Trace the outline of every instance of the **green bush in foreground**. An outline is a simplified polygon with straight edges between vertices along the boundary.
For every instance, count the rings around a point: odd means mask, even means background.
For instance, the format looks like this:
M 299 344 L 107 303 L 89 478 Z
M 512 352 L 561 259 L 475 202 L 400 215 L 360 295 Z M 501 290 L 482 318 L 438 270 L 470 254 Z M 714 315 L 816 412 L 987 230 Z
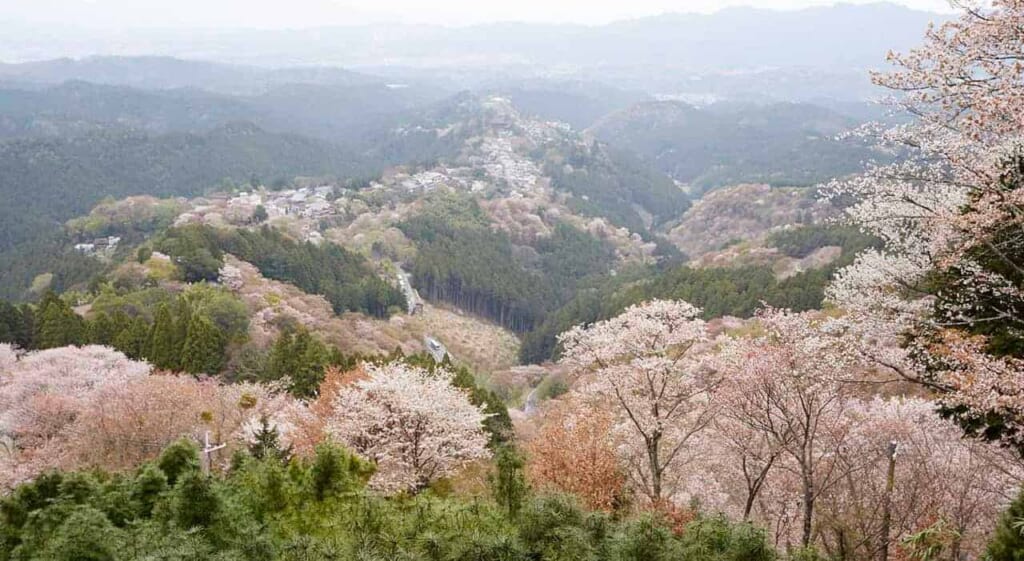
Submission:
M 235 457 L 228 474 L 209 476 L 200 471 L 196 448 L 182 441 L 169 448 L 158 461 L 127 474 L 53 472 L 19 487 L 0 501 L 0 561 L 58 560 L 119 561 L 139 560 L 296 561 L 341 560 L 492 560 L 526 561 L 695 559 L 718 561 L 771 561 L 775 557 L 762 532 L 746 524 L 735 524 L 720 518 L 698 518 L 677 535 L 658 518 L 646 515 L 620 521 L 605 513 L 585 511 L 571 498 L 560 496 L 524 496 L 518 509 L 484 498 L 439 497 L 429 492 L 416 496 L 380 497 L 364 489 L 373 467 L 337 446 L 324 445 L 313 458 L 284 461 L 277 455 Z

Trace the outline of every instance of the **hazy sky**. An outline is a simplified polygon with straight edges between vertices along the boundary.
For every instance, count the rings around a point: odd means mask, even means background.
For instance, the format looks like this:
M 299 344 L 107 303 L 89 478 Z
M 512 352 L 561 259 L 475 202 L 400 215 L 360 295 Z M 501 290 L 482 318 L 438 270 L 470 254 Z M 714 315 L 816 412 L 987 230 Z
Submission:
M 564 22 L 593 24 L 670 12 L 710 12 L 725 6 L 746 5 L 767 8 L 786 9 L 833 4 L 833 0 L 469 0 L 0 0 L 0 21 L 34 24 L 38 23 L 107 28 L 150 27 L 241 27 L 272 28 L 354 24 L 377 22 L 429 23 L 459 25 L 498 21 Z M 949 11 L 948 0 L 895 0 L 913 8 L 935 11 Z M 872 0 L 850 0 L 859 4 Z

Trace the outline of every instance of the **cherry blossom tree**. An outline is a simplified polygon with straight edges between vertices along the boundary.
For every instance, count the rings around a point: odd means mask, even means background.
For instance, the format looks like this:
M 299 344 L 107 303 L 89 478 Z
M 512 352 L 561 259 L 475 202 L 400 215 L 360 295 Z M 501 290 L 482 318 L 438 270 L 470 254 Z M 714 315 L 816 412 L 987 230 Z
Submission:
M 851 400 L 846 411 L 853 430 L 845 446 L 836 451 L 841 463 L 861 465 L 856 475 L 842 478 L 822 499 L 819 536 L 826 551 L 837 556 L 877 558 L 878 554 L 911 535 L 939 524 L 951 531 L 949 559 L 974 558 L 982 552 L 987 535 L 1001 510 L 1016 493 L 1024 476 L 1020 462 L 1010 451 L 976 440 L 964 439 L 958 426 L 938 415 L 932 402 L 921 398 L 876 398 Z M 891 488 L 887 485 L 891 445 L 895 450 Z
M 278 431 L 281 442 L 299 454 L 309 453 L 315 445 L 317 422 L 313 412 L 278 389 L 256 384 L 225 385 L 213 380 L 167 374 L 150 374 L 151 367 L 103 346 L 58 348 L 16 356 L 8 350 L 3 356 L 15 356 L 0 373 L 0 437 L 4 452 L 0 457 L 0 485 L 10 485 L 29 479 L 48 469 L 75 469 L 96 467 L 113 470 L 131 469 L 155 457 L 170 443 L 185 436 L 201 441 L 208 431 L 213 440 L 228 446 L 218 457 L 223 465 L 233 450 L 247 446 L 254 420 L 266 418 Z
M 588 326 L 578 326 L 558 337 L 564 349 L 562 361 L 579 377 L 578 385 L 582 394 L 594 401 L 596 407 L 609 407 L 616 417 L 614 430 L 621 432 L 620 456 L 635 487 L 655 506 L 673 497 L 686 473 L 684 467 L 690 458 L 688 447 L 696 435 L 708 427 L 713 417 L 718 380 L 711 370 L 704 367 L 700 346 L 707 342 L 706 325 L 699 317 L 700 310 L 683 301 L 657 300 L 631 307 L 617 317 Z
M 131 360 L 120 353 L 105 347 L 87 346 L 55 348 L 16 356 L 13 361 L 9 347 L 4 354 L 5 367 L 0 370 L 0 436 L 6 443 L 8 469 L 0 470 L 0 485 L 10 485 L 34 475 L 30 466 L 39 455 L 38 451 L 61 439 L 69 426 L 75 422 L 96 394 L 104 388 L 144 378 L 151 371 L 149 365 Z M 48 460 L 57 466 L 64 456 L 64 450 L 58 446 Z
M 744 512 L 747 516 L 771 469 L 788 470 L 798 478 L 802 509 L 800 541 L 805 546 L 811 543 L 816 502 L 838 480 L 858 466 L 840 464 L 835 453 L 849 437 L 850 426 L 844 413 L 848 402 L 842 383 L 856 365 L 856 360 L 843 343 L 843 339 L 829 329 L 831 324 L 813 313 L 798 314 L 780 310 L 762 310 L 757 317 L 758 335 L 736 338 L 725 342 L 715 361 L 725 381 L 720 401 L 721 413 L 728 421 L 725 427 L 737 427 L 735 446 L 747 485 Z M 783 455 L 788 461 L 777 461 Z
M 451 475 L 468 463 L 488 457 L 487 438 L 482 426 L 487 414 L 472 404 L 465 392 L 452 385 L 453 374 L 443 368 L 432 372 L 398 362 L 381 366 L 365 365 L 366 378 L 339 388 L 327 425 L 329 434 L 361 455 L 375 462 L 378 468 L 369 484 L 383 492 L 418 491 L 437 478 Z
M 829 298 L 852 315 L 890 332 L 913 335 L 914 344 L 906 349 L 903 363 L 896 371 L 905 377 L 918 379 L 937 390 L 966 395 L 947 398 L 957 406 L 951 411 L 969 428 L 986 418 L 984 434 L 993 428 L 1007 444 L 1018 444 L 1016 436 L 1000 427 L 1020 424 L 1020 417 L 1000 418 L 1012 412 L 992 401 L 978 399 L 978 384 L 965 385 L 965 363 L 981 364 L 987 355 L 1020 357 L 1024 318 L 1024 156 L 1024 3 L 1018 0 L 994 0 L 990 2 L 960 2 L 962 17 L 928 30 L 923 46 L 904 54 L 889 55 L 896 71 L 874 74 L 875 83 L 893 90 L 892 106 L 915 117 L 913 122 L 880 132 L 876 138 L 906 156 L 889 165 L 873 167 L 862 176 L 832 183 L 829 193 L 853 201 L 846 211 L 854 223 L 885 240 L 885 249 L 868 251 L 839 274 L 827 293 Z M 1013 359 L 997 365 L 1004 376 L 996 386 L 1012 400 L 1017 393 Z M 971 337 L 954 331 L 986 336 L 985 340 L 963 345 Z M 944 357 L 957 356 L 951 369 Z M 980 354 L 969 360 L 964 353 L 969 350 Z

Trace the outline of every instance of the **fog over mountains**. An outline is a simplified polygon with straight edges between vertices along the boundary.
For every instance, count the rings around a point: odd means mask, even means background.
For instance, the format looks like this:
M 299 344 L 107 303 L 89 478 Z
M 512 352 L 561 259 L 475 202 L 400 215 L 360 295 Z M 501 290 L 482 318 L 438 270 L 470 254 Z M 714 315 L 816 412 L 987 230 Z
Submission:
M 905 50 L 916 43 L 927 23 L 947 17 L 886 3 L 779 11 L 734 7 L 711 14 L 669 14 L 596 26 L 502 23 L 452 28 L 426 25 L 375 25 L 288 30 L 124 30 L 111 34 L 78 29 L 43 29 L 0 23 L 0 60 L 11 62 L 100 55 L 156 55 L 266 67 L 339 66 L 402 81 L 415 79 L 443 82 L 456 89 L 531 77 L 586 79 L 664 95 L 727 97 L 768 96 L 777 100 L 811 99 L 815 97 L 854 99 L 872 95 L 862 70 L 880 66 L 888 49 Z M 360 77 L 336 70 L 258 72 L 254 69 L 196 68 L 195 84 L 161 79 L 162 75 L 174 76 L 178 69 L 164 61 L 149 75 L 141 74 L 135 65 L 89 60 L 0 68 L 4 79 L 44 80 L 79 79 L 122 85 L 161 84 L 170 87 L 280 81 L 330 83 L 358 81 Z

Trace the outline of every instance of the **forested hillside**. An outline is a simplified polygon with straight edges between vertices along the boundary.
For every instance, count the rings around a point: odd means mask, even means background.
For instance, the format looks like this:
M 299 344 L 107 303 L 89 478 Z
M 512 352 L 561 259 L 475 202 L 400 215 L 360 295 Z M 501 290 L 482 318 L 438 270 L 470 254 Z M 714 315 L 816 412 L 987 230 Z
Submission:
M 697 192 L 720 186 L 744 183 L 766 183 L 782 186 L 806 186 L 862 170 L 864 161 L 889 158 L 859 140 L 841 140 L 836 137 L 841 133 L 858 125 L 858 121 L 827 109 L 807 104 L 728 105 L 700 108 L 674 100 L 639 104 L 607 116 L 592 126 L 590 132 L 614 146 L 631 150 L 647 159 L 658 169 L 679 181 L 692 185 Z
M 94 132 L 69 138 L 44 138 L 11 140 L 0 143 L 0 195 L 6 203 L 0 207 L 0 260 L 18 261 L 5 267 L 0 275 L 4 295 L 16 295 L 34 275 L 47 270 L 23 266 L 22 258 L 35 259 L 34 253 L 59 232 L 60 224 L 87 211 L 104 198 L 143 194 L 162 196 L 194 196 L 217 186 L 286 179 L 299 175 L 359 175 L 361 168 L 350 155 L 330 144 L 295 136 L 269 133 L 250 124 L 236 122 L 203 134 L 178 133 L 159 135 L 115 129 Z

